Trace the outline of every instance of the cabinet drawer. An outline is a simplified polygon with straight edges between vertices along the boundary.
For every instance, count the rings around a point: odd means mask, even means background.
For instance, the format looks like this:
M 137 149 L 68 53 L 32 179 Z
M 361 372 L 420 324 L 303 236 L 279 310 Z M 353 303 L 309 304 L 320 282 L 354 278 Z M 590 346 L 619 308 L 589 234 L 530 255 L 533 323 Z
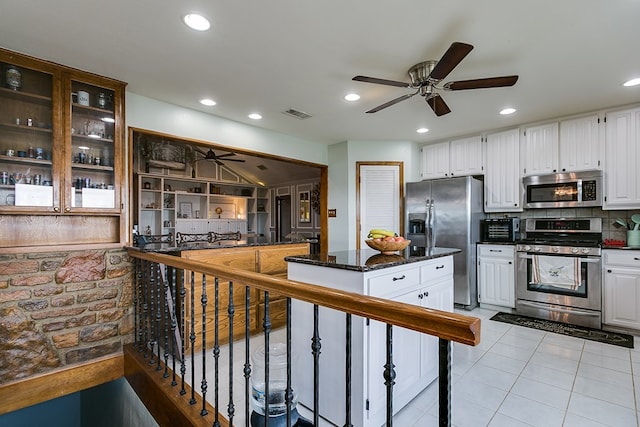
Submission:
M 640 251 L 628 250 L 621 250 L 617 251 L 604 251 L 604 265 L 615 265 L 640 268 Z
M 483 244 L 478 246 L 478 257 L 496 257 L 507 258 L 511 259 L 514 258 L 515 252 L 515 245 L 489 245 Z
M 395 272 L 381 275 L 369 279 L 369 295 L 374 296 L 385 296 L 405 288 L 418 286 L 420 282 L 420 272 L 418 268 L 408 268 L 406 269 L 402 269 Z
M 453 259 L 452 255 L 447 257 L 439 258 L 430 261 L 426 264 L 421 267 L 421 283 L 429 282 L 433 280 L 438 279 L 445 276 L 453 275 Z

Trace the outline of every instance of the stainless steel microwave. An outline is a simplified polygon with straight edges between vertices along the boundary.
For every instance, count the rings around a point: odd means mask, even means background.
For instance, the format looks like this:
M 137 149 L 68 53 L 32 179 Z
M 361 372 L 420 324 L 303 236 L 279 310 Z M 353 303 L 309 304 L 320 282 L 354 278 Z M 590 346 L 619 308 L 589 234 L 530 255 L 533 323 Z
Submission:
M 598 170 L 589 171 L 562 173 L 523 177 L 524 195 L 524 208 L 565 208 L 602 206 L 602 194 L 603 190 L 602 183 L 602 171 Z

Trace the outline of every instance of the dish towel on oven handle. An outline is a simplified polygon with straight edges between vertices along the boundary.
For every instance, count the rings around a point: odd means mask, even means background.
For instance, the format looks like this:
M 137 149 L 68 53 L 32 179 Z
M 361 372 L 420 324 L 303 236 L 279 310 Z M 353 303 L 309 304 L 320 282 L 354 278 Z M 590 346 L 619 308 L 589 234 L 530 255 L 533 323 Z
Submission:
M 581 284 L 581 270 L 580 259 L 572 257 L 548 256 L 534 255 L 532 261 L 533 266 L 532 283 L 535 284 L 547 285 L 572 290 L 577 289 Z

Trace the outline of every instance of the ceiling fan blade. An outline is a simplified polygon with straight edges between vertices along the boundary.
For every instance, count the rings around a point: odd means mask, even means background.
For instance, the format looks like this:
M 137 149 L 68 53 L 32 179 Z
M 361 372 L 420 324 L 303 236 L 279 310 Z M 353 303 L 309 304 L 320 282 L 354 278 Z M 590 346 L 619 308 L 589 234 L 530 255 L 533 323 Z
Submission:
M 221 159 L 225 162 L 245 162 L 245 160 L 243 159 L 237 159 L 223 158 L 225 159 Z M 222 156 L 218 156 L 219 159 Z
M 430 78 L 438 81 L 444 79 L 464 58 L 473 48 L 473 46 L 469 44 L 458 42 L 453 42 L 449 48 L 437 63 L 430 74 Z
M 512 75 L 510 76 L 504 76 L 487 78 L 448 82 L 442 86 L 444 89 L 454 91 L 459 90 L 478 89 L 485 88 L 504 87 L 513 86 L 518 80 L 518 75 Z
M 406 88 L 411 87 L 409 83 L 402 82 L 390 80 L 376 78 L 363 76 L 356 76 L 351 80 L 372 83 Z
M 437 116 L 441 116 L 450 113 L 451 111 L 448 106 L 439 94 L 434 94 L 429 97 L 425 99 L 427 103 L 432 109 Z
M 406 94 L 378 106 L 370 110 L 366 111 L 366 113 L 374 113 L 381 110 L 396 104 L 400 102 L 410 98 L 418 93 L 419 92 L 417 92 L 410 94 Z
M 226 153 L 224 154 L 219 154 L 215 156 L 218 158 L 222 158 L 231 156 L 235 156 L 237 154 L 235 153 Z

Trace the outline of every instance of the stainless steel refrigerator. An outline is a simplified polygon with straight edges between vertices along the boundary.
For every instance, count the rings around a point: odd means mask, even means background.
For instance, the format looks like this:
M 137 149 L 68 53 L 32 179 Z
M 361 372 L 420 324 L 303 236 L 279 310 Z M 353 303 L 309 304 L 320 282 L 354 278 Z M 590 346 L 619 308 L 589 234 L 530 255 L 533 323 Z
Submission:
M 470 310 L 478 305 L 476 274 L 476 245 L 480 237 L 480 220 L 485 217 L 483 210 L 483 182 L 471 176 L 406 183 L 405 210 L 406 237 L 411 240 L 411 250 L 418 252 L 436 246 L 462 249 L 461 253 L 454 255 L 454 303 Z

